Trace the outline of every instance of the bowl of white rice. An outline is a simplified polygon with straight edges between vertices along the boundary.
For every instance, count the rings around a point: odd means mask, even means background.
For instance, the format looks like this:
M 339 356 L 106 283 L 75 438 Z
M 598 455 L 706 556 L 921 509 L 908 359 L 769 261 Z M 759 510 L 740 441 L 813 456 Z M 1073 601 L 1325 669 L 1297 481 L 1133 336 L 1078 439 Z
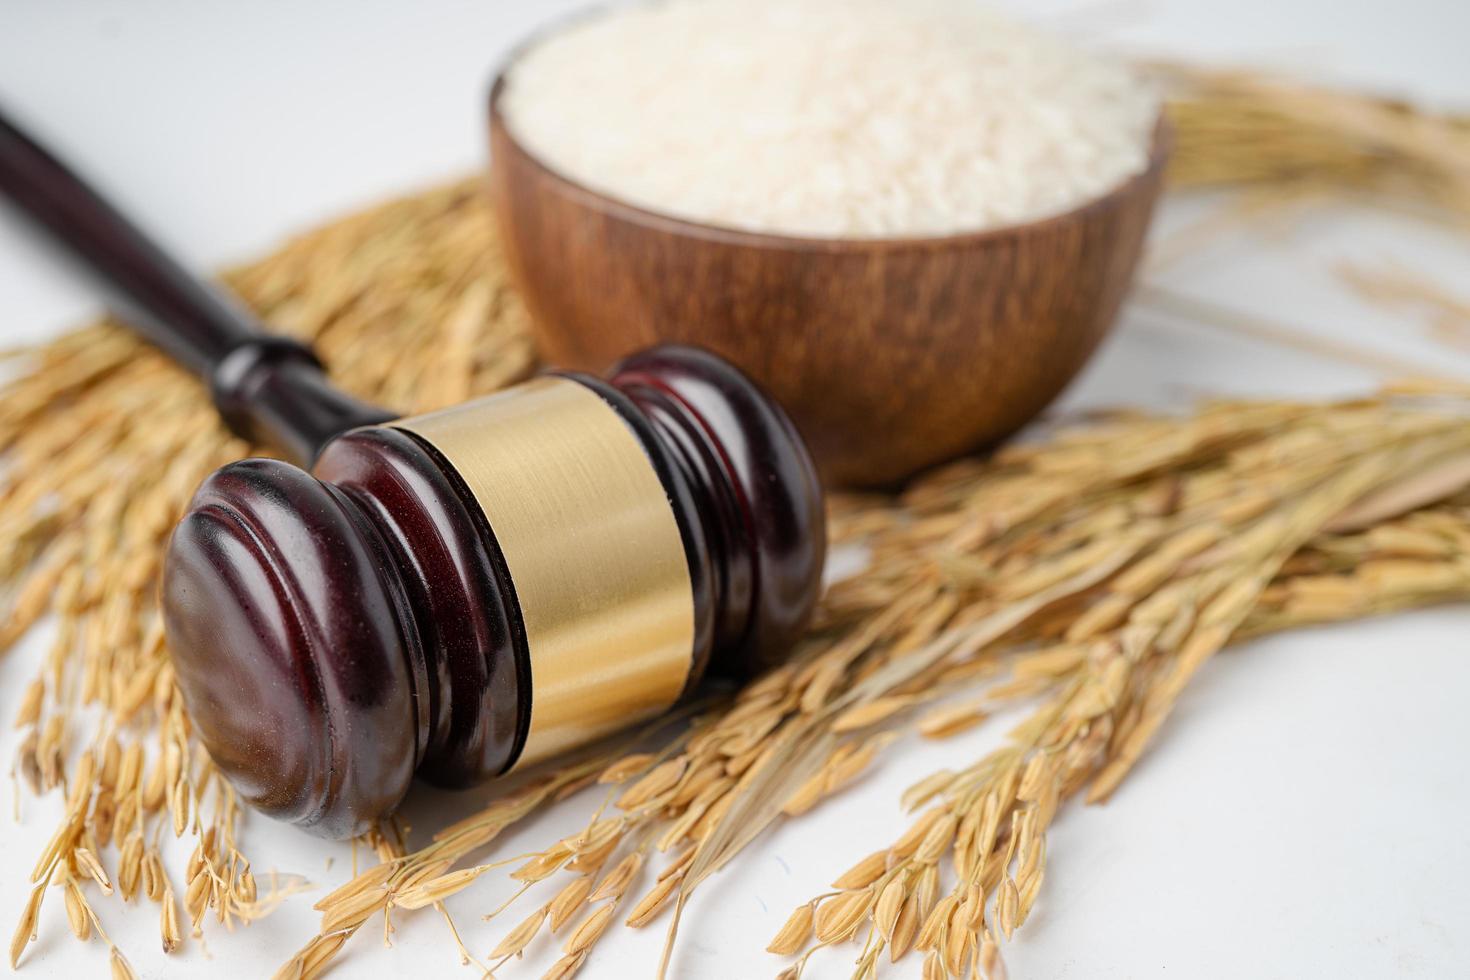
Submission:
M 1162 179 L 1169 138 L 1155 90 L 1129 67 L 960 0 L 674 0 L 596 10 L 531 41 L 513 56 L 494 82 L 490 102 L 492 189 L 507 255 L 531 313 L 542 356 L 561 366 L 598 371 L 634 350 L 664 341 L 697 344 L 728 357 L 765 385 L 791 413 L 833 484 L 879 486 L 1006 437 L 1043 409 L 1078 371 L 1108 330 L 1131 281 Z

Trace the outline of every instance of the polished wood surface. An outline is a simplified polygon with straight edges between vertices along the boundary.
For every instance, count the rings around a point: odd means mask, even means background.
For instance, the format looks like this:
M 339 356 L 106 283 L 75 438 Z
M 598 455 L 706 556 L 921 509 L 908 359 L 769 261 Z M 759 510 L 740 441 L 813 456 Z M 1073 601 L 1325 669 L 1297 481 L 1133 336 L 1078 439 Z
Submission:
M 536 687 L 521 597 L 493 528 L 456 471 L 428 442 L 409 431 L 376 425 L 350 432 L 328 443 L 311 473 L 276 460 L 246 460 L 221 468 L 202 485 L 169 543 L 162 599 L 178 680 L 201 738 L 246 801 L 322 836 L 345 837 L 360 833 L 398 806 L 415 775 L 456 788 L 505 774 L 525 747 Z M 823 499 L 813 464 L 789 420 L 754 384 L 726 362 L 704 351 L 665 346 L 627 359 L 607 381 L 578 374 L 566 375 L 604 399 L 636 436 L 672 506 L 690 573 L 695 629 L 685 693 L 692 691 L 706 672 L 745 676 L 783 658 L 806 624 L 818 598 L 825 547 Z
M 869 241 L 798 239 L 715 228 L 651 213 L 588 189 L 554 172 L 517 143 L 498 110 L 499 81 L 490 99 L 492 193 L 515 278 L 530 308 L 539 347 L 550 362 L 598 372 L 629 352 L 667 341 L 699 345 L 726 357 L 765 386 L 794 419 L 830 483 L 888 485 L 920 469 L 1000 440 L 1040 412 L 1085 364 L 1113 321 L 1130 284 L 1161 183 L 1170 138 L 1162 122 L 1154 137 L 1148 170 L 1097 201 L 1058 217 L 993 231 L 931 239 Z
M 394 413 L 363 403 L 330 385 L 312 349 L 292 339 L 268 334 L 246 308 L 224 290 L 193 275 L 10 118 L 0 112 L 0 193 L 53 237 L 100 279 L 119 318 L 206 381 L 222 418 L 241 437 L 276 448 L 297 461 L 309 462 L 330 438 L 349 429 L 390 419 Z
M 643 352 L 614 365 L 608 386 L 624 394 L 650 423 L 657 436 L 644 442 L 662 447 L 675 462 L 693 501 L 679 508 L 698 516 L 713 573 L 711 607 L 716 617 L 710 647 L 715 672 L 746 677 L 782 659 L 806 627 L 818 596 L 826 546 L 823 492 L 812 458 L 787 414 L 741 371 L 707 351 L 665 345 Z
M 358 402 L 329 385 L 313 352 L 301 343 L 270 335 L 223 292 L 195 279 L 38 144 L 0 116 L 0 188 L 119 293 L 124 320 L 208 381 L 221 414 L 240 434 L 316 464 L 312 472 L 272 458 L 229 463 L 205 480 L 170 539 L 160 594 L 176 676 L 198 736 L 246 802 L 315 833 L 338 838 L 360 834 L 396 808 L 416 774 L 443 785 L 465 786 L 506 773 L 525 747 L 536 687 L 520 595 L 488 517 L 452 463 L 412 431 L 379 425 L 393 414 Z M 707 668 L 746 674 L 785 655 L 815 607 L 825 550 L 823 496 L 808 451 L 780 408 L 731 364 L 700 349 L 665 347 L 629 358 L 609 381 L 569 375 L 602 399 L 632 432 L 658 479 L 648 485 L 659 507 L 667 499 L 679 531 L 673 561 L 687 560 L 695 625 L 684 694 L 695 687 Z M 582 556 L 565 546 L 547 561 L 577 563 Z M 607 658 L 641 652 L 607 648 Z

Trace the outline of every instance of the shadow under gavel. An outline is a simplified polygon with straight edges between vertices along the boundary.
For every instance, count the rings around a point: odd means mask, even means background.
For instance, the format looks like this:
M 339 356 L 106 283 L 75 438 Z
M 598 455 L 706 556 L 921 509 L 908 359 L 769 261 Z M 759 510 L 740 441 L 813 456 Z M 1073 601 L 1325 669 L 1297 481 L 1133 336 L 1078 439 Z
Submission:
M 117 316 L 207 383 L 220 416 L 234 432 L 294 460 L 248 459 L 222 467 L 203 482 L 170 539 L 161 592 L 168 644 L 193 725 L 214 760 L 248 803 L 324 837 L 355 836 L 395 809 L 416 774 L 443 786 L 469 786 L 609 734 L 671 707 L 709 671 L 743 676 L 781 659 L 804 627 L 818 598 L 825 545 L 822 492 L 808 452 L 784 412 L 744 375 L 711 353 L 684 347 L 658 347 L 623 360 L 606 378 L 555 372 L 455 408 L 405 419 L 334 389 L 309 346 L 268 332 L 227 293 L 192 276 L 47 151 L 0 113 L 0 190 L 109 284 Z

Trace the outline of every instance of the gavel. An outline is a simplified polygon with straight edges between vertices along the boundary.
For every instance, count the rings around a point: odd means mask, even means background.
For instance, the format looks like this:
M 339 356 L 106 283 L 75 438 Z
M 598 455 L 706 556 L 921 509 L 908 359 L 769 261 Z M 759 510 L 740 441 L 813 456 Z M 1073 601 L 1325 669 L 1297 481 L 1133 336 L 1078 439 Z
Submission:
M 180 689 L 199 739 L 245 801 L 322 837 L 356 836 L 398 807 L 416 775 L 441 786 L 464 787 L 534 764 L 666 711 L 708 674 L 744 676 L 782 659 L 807 623 L 818 595 L 826 544 L 822 492 L 810 456 L 786 414 L 741 372 L 709 352 L 667 346 L 632 355 L 601 378 L 557 371 L 456 407 L 405 419 L 334 389 L 310 346 L 269 332 L 229 294 L 193 276 L 45 149 L 0 113 L 0 190 L 110 285 L 118 318 L 204 380 L 228 428 L 291 459 L 253 458 L 226 465 L 204 480 L 170 538 L 160 587 L 165 630 Z

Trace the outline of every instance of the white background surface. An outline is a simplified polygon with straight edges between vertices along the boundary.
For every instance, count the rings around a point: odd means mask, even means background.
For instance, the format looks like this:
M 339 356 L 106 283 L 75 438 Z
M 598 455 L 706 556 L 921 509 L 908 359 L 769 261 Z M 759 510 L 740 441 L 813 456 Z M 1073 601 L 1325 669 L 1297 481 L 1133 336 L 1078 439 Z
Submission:
M 1051 839 L 1047 885 L 1034 917 L 1005 951 L 1013 978 L 1470 976 L 1470 780 L 1467 775 L 1470 610 L 1446 609 L 1274 638 L 1224 653 L 1201 674 L 1154 750 L 1106 808 L 1064 808 Z M 559 2 L 66 3 L 8 0 L 0 8 L 0 99 L 199 268 L 250 256 L 291 231 L 382 196 L 482 165 L 482 101 L 492 66 L 527 30 L 573 5 Z M 1447 104 L 1470 105 L 1470 5 L 1458 0 L 1350 4 L 1328 0 L 1259 0 L 1122 3 L 1042 5 L 1052 23 L 1126 48 L 1291 68 Z M 1374 215 L 1347 212 L 1318 217 L 1287 234 L 1226 239 L 1157 275 L 1170 288 L 1470 378 L 1470 359 L 1432 343 L 1415 312 L 1373 310 L 1341 290 L 1331 273 L 1335 263 L 1397 261 L 1470 294 L 1470 245 L 1446 233 Z M 774 975 L 782 963 L 761 950 L 793 906 L 906 826 L 895 799 L 915 777 L 974 758 L 1001 738 L 994 727 L 947 743 L 902 746 L 857 789 L 770 835 L 704 888 L 685 917 L 674 976 L 738 978 Z M 1378 380 L 1375 371 L 1332 364 L 1135 308 L 1067 400 L 1068 405 L 1134 402 L 1174 406 L 1204 392 L 1316 395 L 1364 390 Z M 304 895 L 267 921 L 167 959 L 157 950 L 156 907 L 100 903 L 102 918 L 142 976 L 267 975 L 315 931 Z M 0 343 L 45 337 L 95 309 L 91 291 L 6 214 L 0 217 Z M 366 930 L 351 943 L 339 976 L 464 974 L 436 917 L 404 916 L 392 951 Z M 24 797 L 18 826 L 0 789 L 0 933 L 8 937 L 25 895 L 24 883 L 61 803 Z M 245 850 L 330 888 L 344 879 L 350 853 L 257 818 L 247 821 Z M 58 895 L 22 968 L 31 977 L 106 973 L 102 946 L 79 947 L 66 931 Z M 661 924 L 640 934 L 615 931 L 600 944 L 584 976 L 651 976 L 663 938 Z M 520 916 L 485 926 L 478 918 L 511 890 L 505 879 L 492 879 L 451 903 L 474 951 L 483 955 Z M 482 803 L 486 791 L 455 796 L 418 791 L 407 813 L 425 831 Z M 507 855 L 571 830 L 593 804 L 590 797 L 502 841 Z M 45 646 L 39 635 L 0 662 L 0 697 L 6 714 Z M 814 960 L 808 976 L 846 975 L 847 950 Z M 505 974 L 534 977 L 550 960 L 543 939 L 532 962 Z M 917 976 L 917 957 L 885 975 Z M 0 757 L 11 758 L 16 739 L 0 733 Z M 1173 206 L 1164 224 L 1178 224 L 1192 209 Z

